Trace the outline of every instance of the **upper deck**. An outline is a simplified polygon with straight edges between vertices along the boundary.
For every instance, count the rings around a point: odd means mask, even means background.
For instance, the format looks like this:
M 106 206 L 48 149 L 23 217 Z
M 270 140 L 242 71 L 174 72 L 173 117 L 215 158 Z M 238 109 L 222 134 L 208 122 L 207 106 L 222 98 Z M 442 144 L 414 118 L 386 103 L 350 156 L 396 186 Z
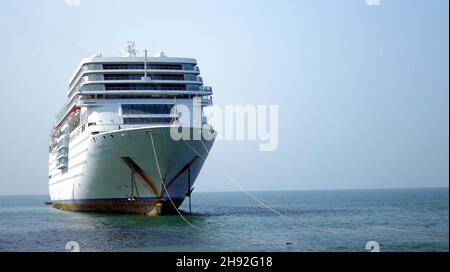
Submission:
M 69 85 L 73 85 L 74 81 L 79 77 L 81 72 L 90 70 L 89 67 L 93 68 L 98 67 L 103 64 L 124 64 L 122 65 L 131 64 L 135 64 L 142 65 L 142 69 L 136 69 L 139 70 L 143 70 L 146 59 L 145 57 L 110 57 L 95 56 L 82 59 L 69 81 Z M 196 60 L 192 58 L 167 57 L 163 55 L 156 57 L 148 57 L 147 60 L 148 64 L 190 64 L 196 66 L 197 64 Z M 126 67 L 117 70 L 126 70 Z M 163 69 L 157 69 L 160 70 L 165 70 Z M 167 70 L 171 70 L 170 68 Z M 198 67 L 197 70 L 198 73 Z
M 211 87 L 204 86 L 196 60 L 191 58 L 166 57 L 162 52 L 159 56 L 153 57 L 110 57 L 94 56 L 83 59 L 77 67 L 69 82 L 68 100 L 67 105 L 72 104 L 77 96 L 84 95 L 106 95 L 110 96 L 119 95 L 148 94 L 154 97 L 161 96 L 204 96 L 211 95 L 212 91 Z

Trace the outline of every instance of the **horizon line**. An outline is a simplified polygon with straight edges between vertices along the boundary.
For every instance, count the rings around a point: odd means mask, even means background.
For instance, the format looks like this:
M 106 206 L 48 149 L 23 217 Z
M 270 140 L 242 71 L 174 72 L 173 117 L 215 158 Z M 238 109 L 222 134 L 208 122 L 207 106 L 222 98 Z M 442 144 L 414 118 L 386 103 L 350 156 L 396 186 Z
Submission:
M 449 186 L 432 186 L 430 187 L 379 187 L 357 188 L 331 188 L 327 189 L 321 188 L 296 189 L 285 189 L 269 190 L 271 189 L 265 190 L 266 189 L 258 190 L 246 190 L 249 192 L 271 192 L 304 191 L 347 191 L 370 190 L 390 190 L 413 189 L 449 189 Z M 195 193 L 245 193 L 245 191 L 239 190 L 226 190 L 222 191 L 198 191 Z M 46 194 L 0 194 L 0 196 L 40 196 L 49 195 L 48 193 Z

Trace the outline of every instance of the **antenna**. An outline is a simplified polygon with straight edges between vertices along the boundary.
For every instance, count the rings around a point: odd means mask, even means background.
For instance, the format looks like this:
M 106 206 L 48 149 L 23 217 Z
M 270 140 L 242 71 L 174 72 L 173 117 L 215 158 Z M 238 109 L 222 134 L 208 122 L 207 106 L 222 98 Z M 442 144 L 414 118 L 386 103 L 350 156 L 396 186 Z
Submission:
M 144 77 L 147 78 L 147 50 L 144 50 L 145 59 L 144 64 Z
M 147 66 L 148 58 L 147 56 L 148 50 L 144 50 L 144 76 L 140 79 L 148 81 L 152 79 L 149 77 L 148 76 L 147 70 L 148 64 Z
M 136 57 L 136 51 L 137 53 L 135 46 L 135 42 L 133 41 L 129 41 L 127 44 L 127 48 L 125 52 L 125 50 L 121 50 L 124 55 L 124 57 Z

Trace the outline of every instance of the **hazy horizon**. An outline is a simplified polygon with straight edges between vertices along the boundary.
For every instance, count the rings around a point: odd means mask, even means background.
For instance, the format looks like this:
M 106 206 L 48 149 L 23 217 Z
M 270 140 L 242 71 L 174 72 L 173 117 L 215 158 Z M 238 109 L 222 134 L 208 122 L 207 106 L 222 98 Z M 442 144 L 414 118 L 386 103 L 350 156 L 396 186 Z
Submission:
M 238 1 L 121 1 L 117 0 L 79 1 L 79 5 L 68 5 L 65 0 L 50 1 L 7 0 L 0 2 L 0 32 L 3 42 L 0 46 L 0 78 L 3 100 L 0 117 L 2 125 L 0 161 L 1 165 L 0 195 L 42 195 L 48 193 L 48 149 L 54 117 L 65 102 L 69 79 L 82 58 L 98 53 L 119 56 L 127 41 L 134 40 L 140 53 L 147 48 L 151 54 L 161 50 L 168 56 L 196 58 L 205 84 L 213 87 L 215 105 L 276 104 L 279 108 L 279 143 L 276 152 L 260 152 L 256 141 L 217 141 L 195 184 L 196 192 L 240 191 L 218 170 L 225 169 L 249 191 L 420 188 L 449 188 L 449 2 L 445 0 L 428 1 L 418 0 L 381 1 L 379 6 L 368 6 L 365 0 L 342 1 L 252 0 Z
M 433 189 L 449 189 L 449 186 L 445 187 L 395 187 L 373 188 L 345 188 L 315 189 L 311 188 L 301 189 L 295 189 L 273 190 L 247 190 L 251 193 L 264 192 L 288 192 L 293 191 L 291 192 L 302 191 L 347 191 L 380 190 L 410 190 Z M 209 191 L 195 190 L 194 193 L 246 193 L 243 191 L 236 190 L 222 191 Z M 49 194 L 0 194 L 0 196 L 46 196 Z M 195 195 L 193 194 L 193 200 Z

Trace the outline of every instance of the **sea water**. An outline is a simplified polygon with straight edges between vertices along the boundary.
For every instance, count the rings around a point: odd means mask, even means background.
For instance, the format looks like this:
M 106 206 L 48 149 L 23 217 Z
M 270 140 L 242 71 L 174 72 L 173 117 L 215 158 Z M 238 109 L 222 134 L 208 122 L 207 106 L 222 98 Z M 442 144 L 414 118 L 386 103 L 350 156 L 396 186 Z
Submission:
M 184 219 L 179 215 L 156 217 L 146 217 L 138 215 L 127 215 L 71 212 L 58 210 L 43 203 L 49 200 L 47 196 L 0 196 L 0 251 L 64 251 L 68 242 L 74 241 L 82 251 L 367 251 L 366 246 L 369 241 L 375 241 L 381 251 L 449 251 L 449 188 L 424 189 L 399 189 L 306 191 L 250 192 L 251 196 L 242 192 L 210 193 L 192 193 L 192 215 L 184 214 Z M 180 209 L 185 212 L 189 210 L 187 198 Z

